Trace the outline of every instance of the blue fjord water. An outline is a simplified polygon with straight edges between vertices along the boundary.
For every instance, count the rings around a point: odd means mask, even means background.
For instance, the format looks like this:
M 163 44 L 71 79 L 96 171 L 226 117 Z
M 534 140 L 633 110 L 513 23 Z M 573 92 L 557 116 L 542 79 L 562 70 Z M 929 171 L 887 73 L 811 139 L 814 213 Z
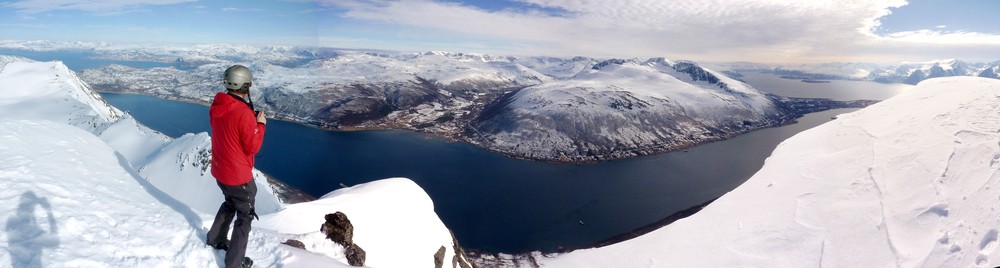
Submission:
M 144 61 L 128 61 L 100 59 L 98 54 L 84 51 L 79 52 L 61 51 L 54 52 L 52 51 L 33 51 L 4 49 L 0 49 L 0 55 L 7 55 L 18 56 L 31 59 L 37 61 L 61 61 L 71 69 L 76 72 L 81 72 L 86 69 L 95 68 L 106 65 L 115 64 L 140 68 L 168 67 L 172 66 L 179 69 L 192 69 L 189 67 L 183 67 L 162 62 Z
M 493 252 L 554 251 L 559 249 L 585 246 L 656 221 L 674 213 L 718 197 L 738 186 L 755 172 L 778 143 L 798 132 L 828 121 L 831 117 L 852 109 L 842 109 L 811 114 L 799 120 L 798 124 L 755 131 L 729 140 L 697 146 L 686 151 L 583 165 L 545 163 L 508 158 L 464 143 L 449 142 L 429 135 L 397 130 L 344 132 L 327 131 L 299 124 L 270 119 L 264 145 L 258 156 L 257 168 L 315 196 L 320 196 L 338 188 L 340 184 L 353 185 L 390 177 L 406 177 L 412 179 L 426 191 L 435 203 L 435 211 L 466 247 Z M 185 133 L 209 132 L 206 106 L 145 96 L 104 93 L 105 98 L 113 105 L 131 113 L 140 121 L 154 129 L 175 137 Z

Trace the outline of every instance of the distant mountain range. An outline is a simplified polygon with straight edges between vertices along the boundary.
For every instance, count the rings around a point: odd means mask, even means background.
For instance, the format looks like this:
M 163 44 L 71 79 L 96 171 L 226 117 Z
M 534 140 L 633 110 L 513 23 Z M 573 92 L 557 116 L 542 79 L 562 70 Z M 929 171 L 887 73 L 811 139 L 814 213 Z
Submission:
M 794 79 L 828 79 L 863 80 L 884 83 L 897 83 L 916 84 L 927 79 L 941 77 L 970 76 L 1000 79 L 999 75 L 1000 61 L 988 63 L 970 63 L 960 60 L 950 59 L 924 62 L 909 62 L 897 64 L 882 65 L 871 63 L 860 63 L 856 62 L 844 63 L 805 64 L 797 65 L 777 65 L 746 63 L 723 63 L 710 65 L 728 71 L 766 71 Z
M 87 43 L 82 44 L 42 43 L 24 47 L 83 51 L 104 59 L 168 62 L 174 67 L 141 68 L 118 65 L 108 65 L 82 71 L 81 78 L 99 91 L 136 93 L 206 103 L 222 89 L 219 80 L 224 69 L 235 63 L 248 65 L 256 75 L 252 97 L 257 106 L 280 118 L 332 129 L 405 129 L 430 133 L 475 144 L 513 157 L 564 162 L 596 161 L 671 151 L 726 138 L 761 128 L 787 124 L 805 112 L 867 103 L 842 103 L 811 99 L 790 99 L 765 94 L 744 83 L 690 61 L 672 61 L 662 58 L 642 59 L 614 59 L 535 57 L 503 57 L 478 54 L 443 52 L 408 53 L 385 51 L 314 48 L 230 46 L 216 45 L 146 48 Z M 0 42 L 0 48 L 16 49 L 9 43 Z

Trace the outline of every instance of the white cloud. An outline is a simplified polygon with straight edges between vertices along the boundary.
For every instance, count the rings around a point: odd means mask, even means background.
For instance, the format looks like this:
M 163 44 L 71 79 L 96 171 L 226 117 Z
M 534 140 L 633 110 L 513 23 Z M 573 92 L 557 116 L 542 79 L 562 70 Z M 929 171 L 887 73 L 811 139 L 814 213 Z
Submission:
M 15 27 L 32 28 L 41 29 L 57 27 L 61 26 L 63 25 L 42 24 L 35 24 L 15 23 L 0 23 L 0 27 Z
M 19 14 L 23 16 L 59 10 L 71 10 L 87 12 L 97 15 L 114 15 L 143 10 L 141 7 L 151 5 L 165 5 L 197 1 L 198 0 L 21 0 L 0 4 L 0 6 L 17 9 Z
M 227 12 L 259 12 L 264 10 L 257 8 L 241 8 L 229 7 L 225 7 L 227 8 L 222 8 L 222 11 Z
M 138 25 L 116 25 L 102 24 L 96 25 L 90 24 L 92 25 L 82 25 L 86 28 L 104 31 L 128 32 L 132 33 L 151 34 L 160 34 L 165 33 L 169 30 L 164 27 L 150 27 Z
M 458 3 L 427 0 L 377 1 L 367 0 L 326 0 L 323 4 L 345 10 L 341 15 L 345 18 L 421 29 L 450 34 L 454 39 L 502 40 L 521 49 L 530 49 L 521 53 L 556 55 L 578 55 L 618 57 L 643 57 L 658 56 L 704 60 L 741 60 L 783 62 L 841 60 L 862 60 L 871 56 L 866 51 L 889 47 L 918 52 L 917 47 L 929 44 L 942 45 L 960 45 L 975 44 L 991 46 L 1000 54 L 999 36 L 974 33 L 943 33 L 931 30 L 900 33 L 884 36 L 875 35 L 872 30 L 879 26 L 879 19 L 890 14 L 890 8 L 907 5 L 906 0 L 755 0 L 741 1 L 719 0 L 688 0 L 670 1 L 648 0 L 517 0 L 540 9 L 489 11 Z M 497 47 L 498 52 L 509 48 Z M 552 9 L 564 12 L 545 12 Z
M 1000 35 L 985 34 L 981 33 L 959 31 L 955 32 L 947 32 L 932 30 L 918 30 L 916 31 L 909 31 L 893 33 L 888 35 L 886 39 L 897 41 L 916 44 L 937 45 L 995 45 L 1000 44 Z

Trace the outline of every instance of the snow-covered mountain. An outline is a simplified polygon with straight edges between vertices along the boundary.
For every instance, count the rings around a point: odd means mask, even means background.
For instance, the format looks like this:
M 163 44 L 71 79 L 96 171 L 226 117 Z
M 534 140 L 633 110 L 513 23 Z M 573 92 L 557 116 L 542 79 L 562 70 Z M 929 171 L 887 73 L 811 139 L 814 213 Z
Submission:
M 511 156 L 552 161 L 588 161 L 619 158 L 668 151 L 733 136 L 750 130 L 782 124 L 797 114 L 777 104 L 783 100 L 769 97 L 747 85 L 692 62 L 674 62 L 662 58 L 597 60 L 592 58 L 506 57 L 452 52 L 394 53 L 380 51 L 336 50 L 323 58 L 292 68 L 264 62 L 242 62 L 253 68 L 257 83 L 253 96 L 256 104 L 281 118 L 337 129 L 374 128 L 399 128 L 432 133 L 476 144 Z M 189 70 L 170 68 L 140 68 L 112 65 L 83 71 L 82 78 L 99 90 L 149 94 L 166 97 L 206 102 L 219 90 L 218 77 L 230 63 L 211 63 Z
M 631 240 L 600 248 L 580 250 L 550 258 L 538 258 L 542 267 L 920 267 L 994 267 L 999 264 L 998 231 L 1000 224 L 1000 120 L 1000 80 L 953 76 L 924 81 L 914 88 L 868 108 L 840 116 L 834 121 L 797 134 L 777 147 L 760 171 L 742 185 L 712 203 L 696 214 Z
M 0 263 L 17 267 L 52 266 L 166 267 L 170 266 L 207 267 L 220 265 L 222 253 L 204 245 L 205 234 L 223 197 L 210 174 L 210 138 L 206 133 L 188 134 L 176 139 L 171 139 L 142 125 L 129 115 L 109 105 L 61 62 L 37 62 L 15 57 L 0 57 L 0 84 L 5 89 L 0 98 L 0 197 L 0 215 L 10 215 L 0 239 Z M 367 252 L 366 264 L 375 267 L 431 266 L 438 255 L 452 268 L 466 263 L 455 240 L 434 212 L 431 200 L 414 182 L 404 178 L 389 179 L 337 190 L 315 201 L 293 204 L 283 203 L 262 173 L 254 170 L 258 190 L 256 203 L 261 219 L 252 232 L 248 255 L 261 267 L 348 267 L 343 247 L 327 239 L 319 230 L 325 215 L 341 211 L 354 223 L 354 242 Z M 300 241 L 304 250 L 281 244 L 289 239 Z
M 472 134 L 482 137 L 473 141 L 504 153 L 538 159 L 558 159 L 583 160 L 619 158 L 687 147 L 759 128 L 781 124 L 787 119 L 785 112 L 776 105 L 774 100 L 746 84 L 686 61 L 678 62 L 657 58 L 644 61 L 634 60 L 612 60 L 601 62 L 569 79 L 529 87 L 507 95 L 491 106 L 472 123 Z

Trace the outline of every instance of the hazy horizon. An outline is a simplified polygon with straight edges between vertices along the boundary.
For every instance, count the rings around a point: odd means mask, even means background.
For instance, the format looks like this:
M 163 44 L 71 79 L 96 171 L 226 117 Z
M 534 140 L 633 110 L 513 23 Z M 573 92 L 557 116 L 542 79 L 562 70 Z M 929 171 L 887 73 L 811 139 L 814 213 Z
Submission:
M 1000 8 L 1000 2 L 984 0 L 954 1 L 855 0 L 805 1 L 781 0 L 726 1 L 558 0 L 420 0 L 377 1 L 365 0 L 300 0 L 240 2 L 185 0 L 137 0 L 65 1 L 20 0 L 0 2 L 0 37 L 10 40 L 42 40 L 177 45 L 210 44 L 285 45 L 412 52 L 444 51 L 512 56 L 581 56 L 597 58 L 643 58 L 660 57 L 707 62 L 747 62 L 777 64 L 840 62 L 862 62 L 883 63 L 956 59 L 972 62 L 992 62 L 1000 59 L 1000 30 L 995 27 L 1000 21 L 993 13 Z

